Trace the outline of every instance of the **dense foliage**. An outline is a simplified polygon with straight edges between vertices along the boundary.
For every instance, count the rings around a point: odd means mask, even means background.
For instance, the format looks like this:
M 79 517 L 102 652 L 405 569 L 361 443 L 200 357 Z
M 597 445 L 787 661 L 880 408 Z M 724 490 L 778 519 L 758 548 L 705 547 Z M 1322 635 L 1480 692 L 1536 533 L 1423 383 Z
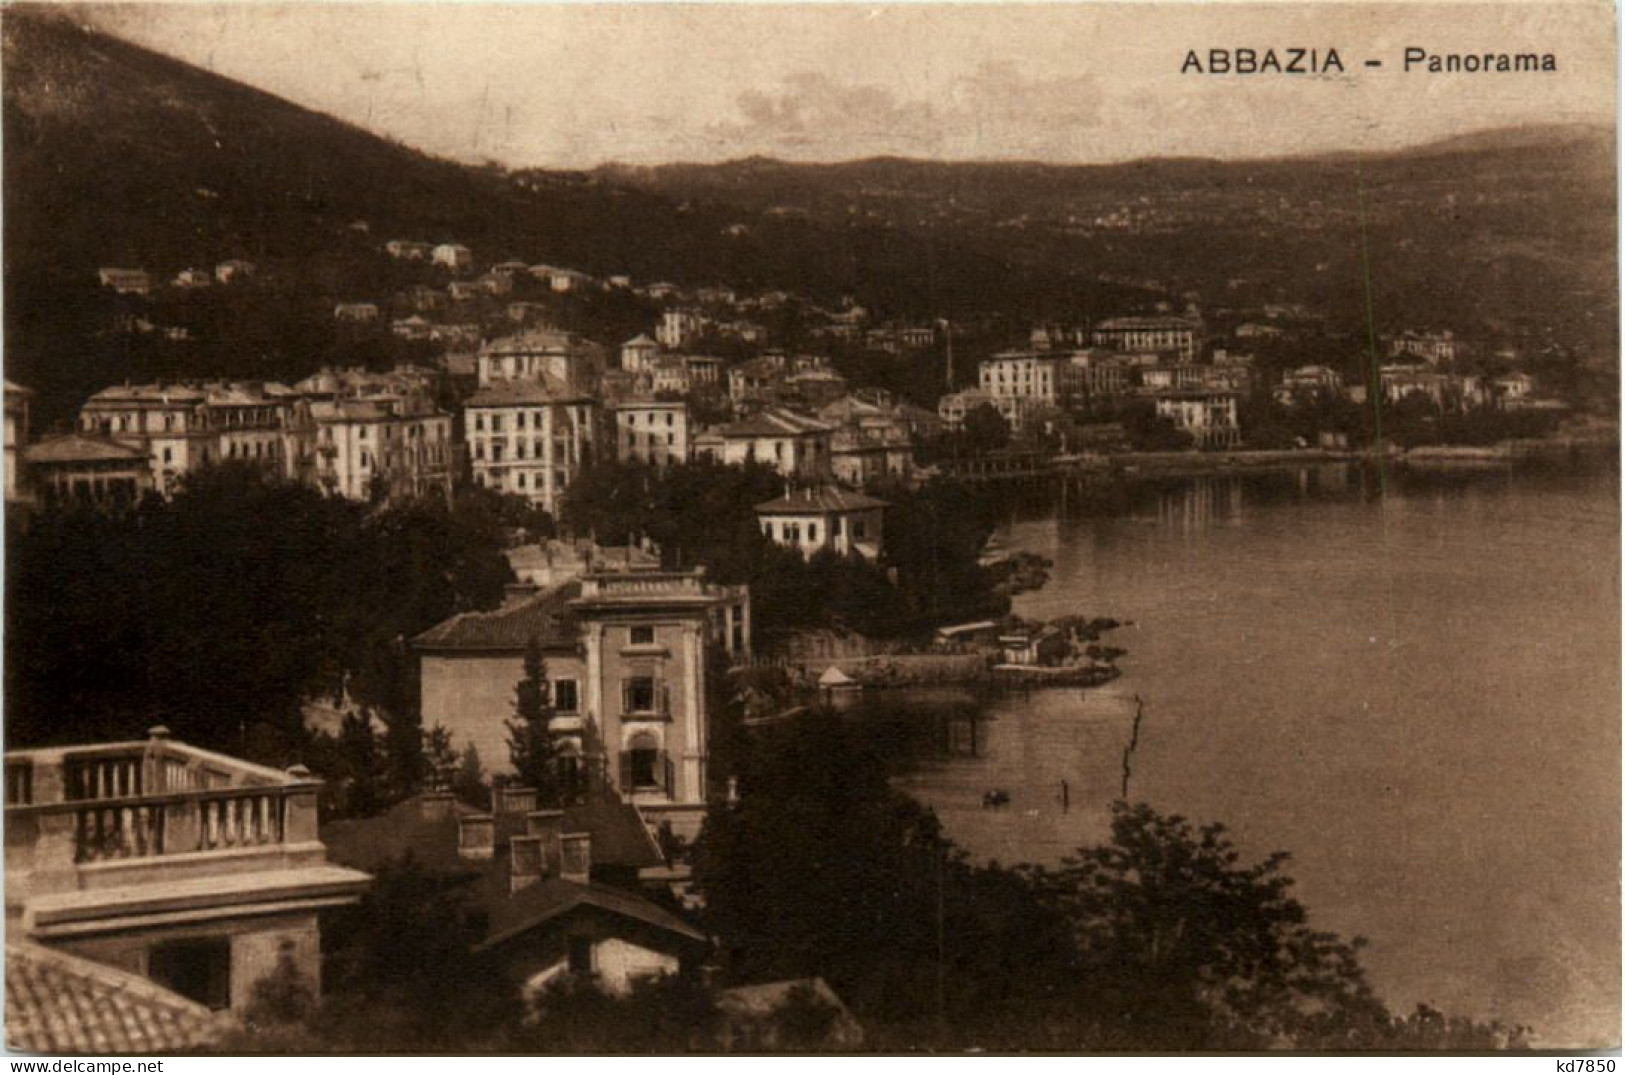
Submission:
M 1312 928 L 1283 871 L 1285 854 L 1247 862 L 1218 824 L 1199 827 L 1140 803 L 1114 806 L 1110 840 L 1052 869 L 974 867 L 942 837 L 932 815 L 888 786 L 882 761 L 854 727 L 818 713 L 761 733 L 741 762 L 738 805 L 712 812 L 698 847 L 696 879 L 707 895 L 707 923 L 722 937 L 725 973 L 744 979 L 821 973 L 838 989 L 882 1049 L 1013 1048 L 1172 1050 L 1520 1048 L 1528 1031 L 1420 1010 L 1406 1018 L 1392 1016 L 1370 990 L 1357 956 L 1361 945 Z
M 234 467 L 217 467 L 189 478 L 184 489 L 168 502 L 153 496 L 122 516 L 76 511 L 42 514 L 7 534 L 6 675 L 8 741 L 17 746 L 137 737 L 161 722 L 179 739 L 284 765 L 296 757 L 302 737 L 300 707 L 305 698 L 341 691 L 383 718 L 415 719 L 417 678 L 406 640 L 454 612 L 496 605 L 511 574 L 500 552 L 503 526 L 488 496 L 461 496 L 454 505 L 430 499 L 378 509 L 324 496 L 306 487 L 265 480 Z M 408 724 L 393 732 L 399 760 L 421 756 L 419 733 Z
M 977 565 L 977 557 L 994 524 L 992 503 L 979 493 L 951 482 L 935 482 L 916 490 L 897 483 L 872 490 L 888 503 L 882 564 L 822 552 L 808 560 L 773 543 L 762 532 L 753 506 L 784 494 L 785 480 L 771 468 L 757 463 L 741 467 L 702 462 L 659 469 L 636 463 L 603 462 L 585 470 L 566 492 L 562 514 L 565 524 L 610 546 L 649 539 L 660 546 L 667 568 L 703 566 L 713 581 L 751 585 L 755 636 L 769 645 L 797 627 L 831 627 L 879 637 L 894 637 L 924 631 L 949 617 L 999 610 L 992 579 Z

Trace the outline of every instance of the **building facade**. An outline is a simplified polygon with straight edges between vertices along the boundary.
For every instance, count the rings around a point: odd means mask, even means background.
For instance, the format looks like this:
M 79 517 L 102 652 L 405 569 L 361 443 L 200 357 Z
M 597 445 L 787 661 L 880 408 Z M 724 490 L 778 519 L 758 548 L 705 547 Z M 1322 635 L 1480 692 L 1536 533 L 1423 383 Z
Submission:
M 1155 404 L 1157 416 L 1171 419 L 1175 427 L 1191 435 L 1198 448 L 1232 447 L 1239 445 L 1241 438 L 1238 416 L 1238 397 L 1233 392 L 1201 390 L 1168 391 L 1157 396 Z
M 534 379 L 498 381 L 481 388 L 464 404 L 464 429 L 474 481 L 484 487 L 525 497 L 549 513 L 556 513 L 566 489 L 584 467 L 592 463 L 599 439 L 599 411 L 596 399 L 584 392 L 573 391 L 569 384 L 549 375 Z
M 710 430 L 695 440 L 695 454 L 728 465 L 743 465 L 750 462 L 766 463 L 788 478 L 815 481 L 831 476 L 831 427 L 820 421 L 780 408 L 769 408 L 747 418 Z
M 514 688 L 522 676 L 525 648 L 533 638 L 542 649 L 554 715 L 551 725 L 561 756 L 600 770 L 621 795 L 655 821 L 666 821 L 682 836 L 696 835 L 705 810 L 711 690 L 709 665 L 712 652 L 741 657 L 749 652 L 749 595 L 743 588 L 708 585 L 702 572 L 598 572 L 491 612 L 461 614 L 432 628 L 411 642 L 419 658 L 424 723 L 445 727 L 459 744 L 472 743 L 489 772 L 508 769 L 506 721 L 512 717 Z
M 858 555 L 872 561 L 879 560 L 883 551 L 883 530 L 886 502 L 864 494 L 831 487 L 798 490 L 756 506 L 755 511 L 764 534 L 776 543 L 798 552 L 805 558 L 826 550 L 841 555 Z
M 1091 337 L 1094 346 L 1121 352 L 1150 352 L 1173 355 L 1180 362 L 1194 361 L 1201 347 L 1203 330 L 1200 322 L 1190 318 L 1166 316 L 1151 317 L 1123 317 L 1103 320 L 1093 327 Z
M 613 424 L 617 458 L 624 462 L 636 461 L 662 468 L 674 464 L 687 462 L 690 454 L 689 418 L 687 404 L 681 401 L 641 400 L 631 399 L 615 404 L 608 410 Z

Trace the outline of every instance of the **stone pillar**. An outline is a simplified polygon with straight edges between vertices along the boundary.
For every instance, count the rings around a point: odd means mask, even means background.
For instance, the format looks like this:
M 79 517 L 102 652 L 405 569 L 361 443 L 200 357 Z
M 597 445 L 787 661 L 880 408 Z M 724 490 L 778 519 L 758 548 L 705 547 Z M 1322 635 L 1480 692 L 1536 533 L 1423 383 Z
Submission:
M 290 844 L 318 841 L 319 822 L 317 796 L 321 784 L 310 779 L 310 771 L 300 764 L 288 769 L 288 775 L 297 782 L 287 787 L 284 793 L 284 815 L 283 842 Z
M 704 802 L 704 789 L 701 783 L 701 762 L 706 752 L 705 646 L 699 623 L 689 622 L 683 625 L 683 657 L 687 667 L 687 693 L 683 726 L 683 746 L 680 789 L 670 789 L 673 801 Z

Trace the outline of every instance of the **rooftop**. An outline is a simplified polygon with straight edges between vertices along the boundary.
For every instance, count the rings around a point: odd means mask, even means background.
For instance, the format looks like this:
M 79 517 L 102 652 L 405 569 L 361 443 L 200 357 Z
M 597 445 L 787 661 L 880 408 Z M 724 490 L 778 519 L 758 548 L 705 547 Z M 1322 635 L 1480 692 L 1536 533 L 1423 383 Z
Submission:
M 580 583 L 569 583 L 512 606 L 495 610 L 460 613 L 430 628 L 411 640 L 412 648 L 422 651 L 487 651 L 522 652 L 533 637 L 543 646 L 576 646 L 579 638 L 571 603 L 581 592 Z
M 1096 330 L 1118 331 L 1125 330 L 1196 330 L 1199 326 L 1198 322 L 1190 318 L 1168 315 L 1157 316 L 1130 316 L 1105 319 L 1094 326 Z
M 831 427 L 823 422 L 779 408 L 772 408 L 717 428 L 713 433 L 724 438 L 791 437 L 829 432 Z
M 41 464 L 121 461 L 145 463 L 147 456 L 145 452 L 108 439 L 72 433 L 43 440 L 26 448 L 23 455 L 30 464 Z
M 561 379 L 543 374 L 537 379 L 495 381 L 479 389 L 465 403 L 465 407 L 502 407 L 557 403 L 589 398 L 585 393 L 574 391 Z
M 825 487 L 818 489 L 805 489 L 789 493 L 782 497 L 756 505 L 755 510 L 758 514 L 818 514 L 872 510 L 888 507 L 887 502 L 859 492 L 854 492 L 833 487 Z
M 701 946 L 709 941 L 705 934 L 676 914 L 638 894 L 599 883 L 574 881 L 561 878 L 548 878 L 522 888 L 491 909 L 487 939 L 478 947 L 489 949 L 540 925 L 580 908 L 586 907 L 637 921 L 685 938 Z
M 203 1047 L 216 1038 L 220 1029 L 215 1016 L 206 1008 L 138 976 L 38 944 L 9 940 L 6 945 L 5 998 L 5 1044 L 12 1050 L 41 1054 L 174 1054 Z

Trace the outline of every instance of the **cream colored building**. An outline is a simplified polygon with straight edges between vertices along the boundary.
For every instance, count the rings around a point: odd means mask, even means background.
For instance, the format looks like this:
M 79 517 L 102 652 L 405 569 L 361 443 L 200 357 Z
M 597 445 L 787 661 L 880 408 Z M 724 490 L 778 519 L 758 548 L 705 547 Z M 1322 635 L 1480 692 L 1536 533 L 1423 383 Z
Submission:
M 605 368 L 602 348 L 570 332 L 549 328 L 535 328 L 488 342 L 480 351 L 477 361 L 478 385 L 485 387 L 508 381 L 540 381 L 544 378 L 565 384 L 572 390 L 585 391 L 594 387 Z
M 580 470 L 593 462 L 598 445 L 599 410 L 596 399 L 556 377 L 545 374 L 538 378 L 494 382 L 479 389 L 464 405 L 464 429 L 474 481 L 484 487 L 525 497 L 549 513 L 557 513 L 563 494 Z
M 695 440 L 695 454 L 728 465 L 743 465 L 750 462 L 766 463 L 786 477 L 814 481 L 828 478 L 831 474 L 831 427 L 825 423 L 782 408 L 768 408 L 754 415 L 707 431 Z
M 1203 331 L 1201 322 L 1191 318 L 1168 316 L 1122 317 L 1103 320 L 1094 326 L 1091 335 L 1093 346 L 1120 352 L 1150 352 L 1172 354 L 1181 362 L 1194 361 L 1201 347 Z
M 525 649 L 533 638 L 542 648 L 554 714 L 551 726 L 562 757 L 601 773 L 608 784 L 656 825 L 667 821 L 678 834 L 693 837 L 703 819 L 707 796 L 712 651 L 742 657 L 749 652 L 749 596 L 743 588 L 709 586 L 702 572 L 599 572 L 493 611 L 460 614 L 421 634 L 411 642 L 420 659 L 422 709 L 425 726 L 444 726 L 459 746 L 471 742 L 488 772 L 508 770 L 506 721 L 513 717 L 514 688 L 522 676 Z
M 983 392 L 996 397 L 1025 399 L 1039 405 L 1054 407 L 1066 402 L 1066 359 L 1056 355 L 1031 352 L 1008 352 L 995 355 L 980 364 L 979 387 Z
M 756 505 L 755 512 L 765 535 L 776 543 L 797 551 L 805 558 L 826 550 L 842 555 L 855 554 L 872 561 L 880 559 L 883 551 L 883 530 L 886 502 L 867 495 L 831 487 L 793 491 L 780 498 Z
M 638 461 L 662 468 L 674 464 L 687 462 L 690 454 L 689 420 L 687 404 L 681 401 L 641 400 L 632 399 L 620 402 L 610 408 L 617 458 L 623 461 Z
M 1238 418 L 1238 397 L 1234 392 L 1202 390 L 1169 391 L 1158 396 L 1155 403 L 1157 415 L 1171 420 L 1177 429 L 1191 434 L 1199 448 L 1232 447 L 1240 444 L 1241 434 Z
M 621 369 L 636 373 L 640 373 L 652 368 L 659 359 L 660 347 L 657 341 L 642 333 L 622 344 L 620 351 Z

